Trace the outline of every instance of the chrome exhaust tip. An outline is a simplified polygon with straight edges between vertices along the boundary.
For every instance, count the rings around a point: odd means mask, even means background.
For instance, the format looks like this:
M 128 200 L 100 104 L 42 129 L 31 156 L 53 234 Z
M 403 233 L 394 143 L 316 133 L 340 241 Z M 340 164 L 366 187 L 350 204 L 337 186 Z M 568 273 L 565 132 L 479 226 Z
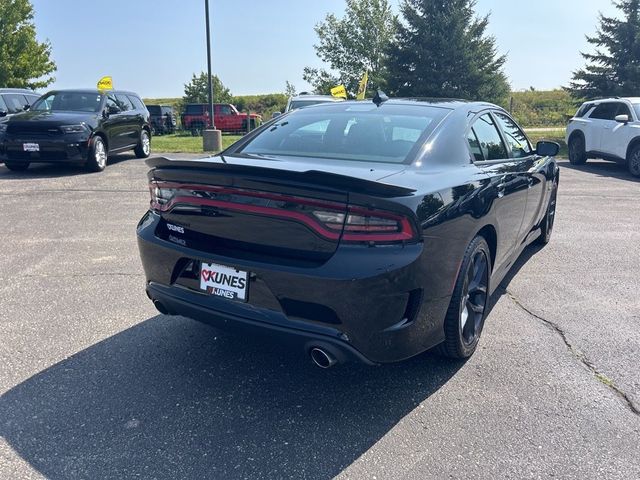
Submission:
M 318 347 L 315 347 L 310 350 L 310 355 L 312 360 L 316 366 L 323 369 L 327 369 L 332 367 L 337 363 L 337 359 L 330 353 Z

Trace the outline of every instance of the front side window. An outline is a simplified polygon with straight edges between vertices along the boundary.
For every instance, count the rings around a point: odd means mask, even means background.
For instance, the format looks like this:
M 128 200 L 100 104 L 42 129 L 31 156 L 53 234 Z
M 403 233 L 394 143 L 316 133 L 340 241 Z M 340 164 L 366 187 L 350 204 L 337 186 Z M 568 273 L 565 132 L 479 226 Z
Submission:
M 102 95 L 98 93 L 84 92 L 52 92 L 38 99 L 31 108 L 31 110 L 40 111 L 66 111 L 94 113 L 99 112 L 102 101 Z
M 532 154 L 532 149 L 526 136 L 514 121 L 509 117 L 499 112 L 495 112 L 495 115 L 500 126 L 505 136 L 507 142 L 511 148 L 512 158 L 521 158 L 526 157 Z
M 0 111 L 3 112 L 7 113 L 8 111 L 7 105 L 6 104 L 4 100 L 2 95 L 0 95 Z
M 410 163 L 412 159 L 412 150 L 423 143 L 436 126 L 450 111 L 449 109 L 429 106 L 383 105 L 377 108 L 373 103 L 347 104 L 333 104 L 295 111 L 259 134 L 241 148 L 240 153 L 267 156 L 291 156 L 321 158 L 340 160 L 391 163 Z
M 17 94 L 5 94 L 4 97 L 9 113 L 18 113 L 24 111 L 24 107 L 28 104 L 24 96 L 25 95 Z
M 223 115 L 230 115 L 233 113 L 231 109 L 228 105 L 224 105 L 220 106 L 220 114 Z
M 504 159 L 508 158 L 507 150 L 496 126 L 493 121 L 492 117 L 487 113 L 476 120 L 472 126 L 472 130 L 478 143 L 474 146 L 469 140 L 470 147 L 473 152 L 479 148 L 482 155 L 482 159 L 487 161 Z M 475 160 L 479 160 L 478 155 Z
M 630 121 L 634 119 L 633 118 L 630 110 L 627 104 L 621 102 L 619 103 L 618 104 L 618 108 L 615 116 L 620 115 L 627 115 Z

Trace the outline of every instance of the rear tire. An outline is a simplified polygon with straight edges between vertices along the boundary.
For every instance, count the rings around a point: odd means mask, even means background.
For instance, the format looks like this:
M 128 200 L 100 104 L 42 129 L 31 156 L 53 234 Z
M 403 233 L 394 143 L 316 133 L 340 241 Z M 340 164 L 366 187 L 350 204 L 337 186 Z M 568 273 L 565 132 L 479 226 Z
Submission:
M 151 149 L 151 141 L 150 137 L 149 132 L 143 129 L 140 135 L 139 145 L 133 150 L 137 158 L 145 158 L 149 157 Z
M 98 172 L 103 171 L 106 167 L 108 156 L 108 151 L 105 143 L 101 136 L 96 136 L 92 141 L 88 159 L 86 165 L 87 170 L 94 172 Z
M 557 183 L 551 196 L 545 217 L 542 220 L 540 228 L 541 232 L 540 237 L 535 241 L 540 245 L 547 245 L 550 241 L 551 235 L 553 231 L 556 210 L 557 192 Z
M 570 138 L 568 147 L 569 151 L 569 160 L 572 165 L 581 165 L 586 163 L 587 157 L 585 147 L 585 142 L 584 137 L 578 134 Z
M 439 350 L 442 355 L 455 359 L 463 359 L 468 358 L 475 352 L 484 324 L 486 308 L 489 295 L 489 280 L 491 272 L 491 257 L 490 250 L 486 241 L 482 236 L 476 236 L 469 245 L 466 250 L 455 285 L 449 308 L 446 315 L 444 323 L 445 341 L 439 346 Z
M 18 172 L 25 171 L 29 168 L 30 163 L 28 162 L 21 163 L 5 162 L 5 165 L 9 170 Z
M 627 160 L 627 167 L 630 173 L 635 177 L 640 177 L 640 143 L 639 145 L 634 146 L 629 153 Z

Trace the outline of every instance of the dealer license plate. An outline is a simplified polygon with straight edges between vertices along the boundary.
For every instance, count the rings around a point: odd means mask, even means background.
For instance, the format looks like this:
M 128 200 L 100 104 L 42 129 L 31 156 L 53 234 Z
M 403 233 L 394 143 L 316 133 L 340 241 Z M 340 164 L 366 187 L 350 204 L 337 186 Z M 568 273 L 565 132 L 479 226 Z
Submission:
M 248 273 L 234 268 L 216 264 L 204 263 L 201 264 L 200 283 L 200 288 L 210 294 L 232 300 L 247 301 L 248 279 Z
M 23 150 L 27 152 L 38 152 L 40 151 L 39 144 L 37 143 L 23 143 Z

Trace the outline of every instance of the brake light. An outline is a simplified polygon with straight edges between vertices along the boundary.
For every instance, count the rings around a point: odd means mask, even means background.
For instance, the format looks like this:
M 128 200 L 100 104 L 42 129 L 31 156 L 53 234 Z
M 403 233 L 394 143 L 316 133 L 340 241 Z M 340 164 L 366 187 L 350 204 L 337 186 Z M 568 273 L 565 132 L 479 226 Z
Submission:
M 346 242 L 377 242 L 392 243 L 416 241 L 419 236 L 411 221 L 405 216 L 392 212 L 355 206 L 349 206 L 340 203 L 274 193 L 249 190 L 231 187 L 180 184 L 152 181 L 149 185 L 151 197 L 151 209 L 160 213 L 169 211 L 177 206 L 188 207 L 208 206 L 228 210 L 287 219 L 303 223 L 321 236 L 330 240 L 340 240 Z

